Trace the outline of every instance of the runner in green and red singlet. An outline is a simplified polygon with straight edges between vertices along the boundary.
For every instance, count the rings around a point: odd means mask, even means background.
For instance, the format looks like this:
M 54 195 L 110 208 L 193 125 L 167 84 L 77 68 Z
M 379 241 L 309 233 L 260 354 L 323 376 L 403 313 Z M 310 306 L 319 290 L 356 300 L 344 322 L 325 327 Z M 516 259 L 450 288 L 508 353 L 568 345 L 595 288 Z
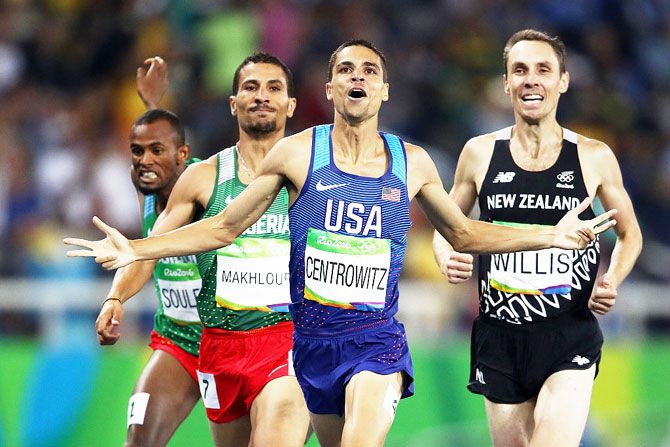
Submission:
M 287 210 L 289 197 L 284 189 L 256 223 L 226 248 L 198 255 L 198 263 L 204 284 L 197 299 L 198 313 L 204 325 L 197 373 L 214 440 L 217 445 L 265 445 L 300 446 L 304 443 L 309 424 L 308 412 L 292 366 L 292 324 L 288 309 L 290 301 L 288 264 L 290 251 Z M 283 63 L 271 55 L 259 53 L 246 58 L 236 71 L 233 83 L 234 95 L 230 97 L 231 112 L 238 120 L 240 135 L 239 142 L 204 161 L 189 167 L 176 184 L 165 209 L 154 228 L 155 235 L 180 227 L 200 218 L 218 214 L 253 181 L 262 161 L 277 140 L 283 137 L 287 118 L 292 116 L 296 104 L 291 73 Z M 138 263 L 146 268 L 154 264 Z

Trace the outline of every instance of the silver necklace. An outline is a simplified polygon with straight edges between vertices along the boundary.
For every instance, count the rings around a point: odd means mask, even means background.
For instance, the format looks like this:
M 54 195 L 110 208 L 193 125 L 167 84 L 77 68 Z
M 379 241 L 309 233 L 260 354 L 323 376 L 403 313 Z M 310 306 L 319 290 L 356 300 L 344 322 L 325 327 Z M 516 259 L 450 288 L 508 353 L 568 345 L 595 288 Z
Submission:
M 236 144 L 235 148 L 237 155 L 239 161 L 241 162 L 240 165 L 242 169 L 247 176 L 253 180 L 255 179 L 255 175 L 252 174 L 247 165 L 244 158 L 242 157 L 237 144 Z

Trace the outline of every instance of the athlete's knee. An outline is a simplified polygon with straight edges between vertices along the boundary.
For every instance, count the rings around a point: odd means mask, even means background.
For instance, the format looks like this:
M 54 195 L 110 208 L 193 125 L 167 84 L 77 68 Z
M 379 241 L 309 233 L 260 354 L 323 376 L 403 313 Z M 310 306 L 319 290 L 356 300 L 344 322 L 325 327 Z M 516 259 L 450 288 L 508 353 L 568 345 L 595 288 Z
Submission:
M 281 445 L 292 446 L 301 446 L 304 444 L 309 425 L 309 413 L 303 400 L 292 397 L 287 397 L 273 402 L 272 409 L 264 414 L 258 414 L 258 418 L 252 433 L 252 445 L 256 447 Z
M 160 437 L 160 430 L 142 425 L 132 424 L 128 429 L 126 441 L 123 447 L 134 447 L 157 446 L 162 446 L 166 445 L 168 438 L 162 439 Z

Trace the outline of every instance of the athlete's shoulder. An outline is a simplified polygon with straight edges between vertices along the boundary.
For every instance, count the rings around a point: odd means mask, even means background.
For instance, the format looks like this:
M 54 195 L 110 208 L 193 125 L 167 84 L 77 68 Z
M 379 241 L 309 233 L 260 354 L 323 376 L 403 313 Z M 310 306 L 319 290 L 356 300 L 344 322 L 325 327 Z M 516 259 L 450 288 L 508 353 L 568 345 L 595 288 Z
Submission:
M 407 156 L 407 160 L 409 165 L 417 164 L 421 164 L 427 162 L 431 162 L 432 164 L 432 159 L 429 154 L 427 150 L 420 146 L 412 143 L 405 142 L 404 143 L 405 151 Z
M 282 138 L 275 146 L 275 147 L 279 146 L 294 147 L 296 146 L 301 147 L 305 145 L 311 145 L 314 129 L 314 127 L 311 127 L 292 135 Z
M 564 139 L 568 139 L 572 141 L 577 144 L 579 149 L 590 152 L 606 152 L 611 151 L 610 147 L 602 141 L 592 138 L 586 136 L 569 130 L 564 128 Z
M 188 166 L 176 182 L 173 194 L 177 193 L 184 201 L 192 201 L 196 200 L 201 201 L 200 196 L 210 192 L 213 185 L 216 179 L 216 154 L 206 159 Z
M 592 138 L 564 129 L 564 139 L 566 134 L 571 138 L 573 142 L 577 144 L 578 151 L 581 161 L 591 168 L 597 168 L 606 166 L 602 163 L 610 163 L 616 159 L 613 151 L 607 144 L 602 141 Z
M 490 159 L 495 146 L 496 140 L 500 139 L 501 131 L 497 131 L 476 136 L 468 140 L 461 151 L 460 160 L 467 162 L 477 163 L 477 164 L 486 162 Z
M 282 138 L 274 145 L 267 158 L 269 158 L 274 163 L 281 161 L 290 163 L 295 161 L 296 157 L 304 156 L 309 157 L 311 156 L 311 151 L 309 150 L 311 147 L 313 128 L 309 128 L 298 133 Z

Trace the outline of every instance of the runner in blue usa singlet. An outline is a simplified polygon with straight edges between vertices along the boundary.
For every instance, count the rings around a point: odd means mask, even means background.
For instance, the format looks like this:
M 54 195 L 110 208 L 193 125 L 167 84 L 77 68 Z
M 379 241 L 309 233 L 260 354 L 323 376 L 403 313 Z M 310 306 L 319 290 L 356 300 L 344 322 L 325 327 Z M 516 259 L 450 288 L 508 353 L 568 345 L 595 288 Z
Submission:
M 332 125 L 314 127 L 312 141 L 312 157 L 308 176 L 298 198 L 288 211 L 293 250 L 290 259 L 292 312 L 295 327 L 294 338 L 294 366 L 310 411 L 319 414 L 343 414 L 345 386 L 353 375 L 365 370 L 387 375 L 402 370 L 405 380 L 403 398 L 413 394 L 411 361 L 403 326 L 394 317 L 398 307 L 398 281 L 405 253 L 407 232 L 411 226 L 406 182 L 407 174 L 405 149 L 402 141 L 394 135 L 381 133 L 390 159 L 386 173 L 378 178 L 364 177 L 340 171 L 334 162 L 331 137 Z

